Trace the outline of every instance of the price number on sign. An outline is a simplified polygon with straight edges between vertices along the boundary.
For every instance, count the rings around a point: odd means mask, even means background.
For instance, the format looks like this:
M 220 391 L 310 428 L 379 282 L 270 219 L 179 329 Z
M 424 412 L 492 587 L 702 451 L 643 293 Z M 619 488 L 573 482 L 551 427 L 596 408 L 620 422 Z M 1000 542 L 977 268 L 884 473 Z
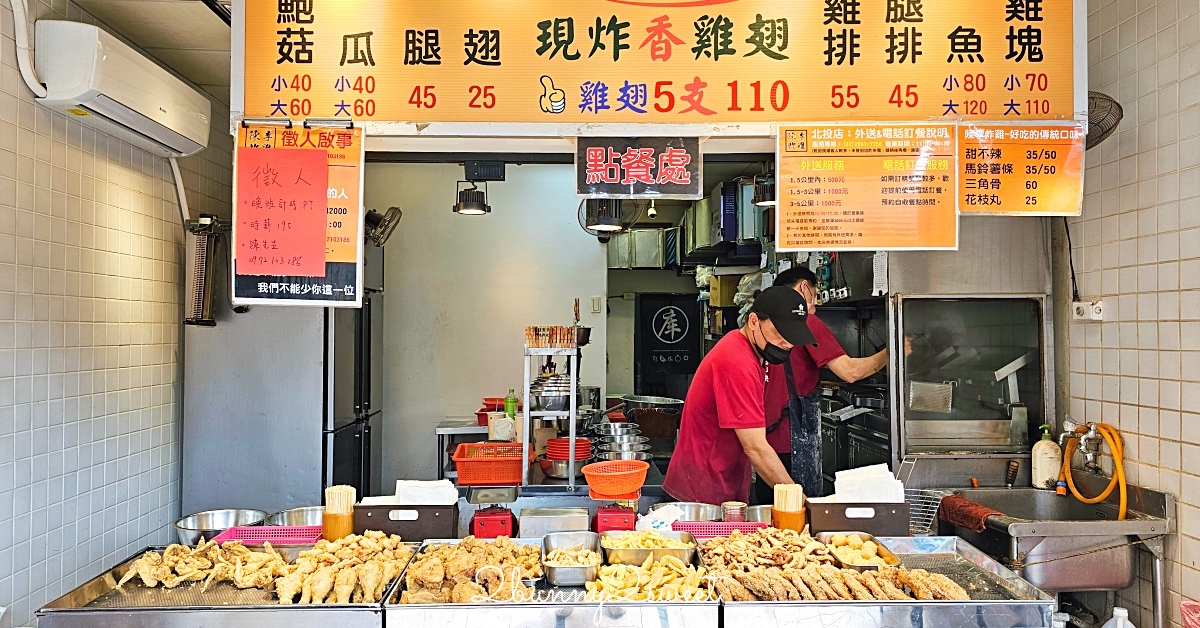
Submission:
M 858 92 L 858 85 L 833 85 L 831 88 L 831 106 L 836 109 L 844 108 L 857 108 L 860 103 L 860 98 Z
M 919 102 L 919 96 L 917 90 L 917 85 L 896 85 L 892 91 L 890 96 L 888 102 L 898 107 L 915 108 Z
M 421 86 L 419 85 L 414 87 L 407 104 L 415 105 L 418 109 L 422 108 L 429 109 L 436 107 L 437 99 L 434 86 L 429 85 Z
M 780 80 L 773 83 L 770 88 L 769 97 L 769 102 L 772 109 L 777 112 L 785 111 L 790 101 L 790 90 L 786 82 Z M 763 81 L 755 81 L 749 85 L 753 92 L 753 104 L 749 110 L 758 112 L 766 110 L 763 104 Z M 734 81 L 727 84 L 730 89 L 730 103 L 729 111 L 741 111 L 742 109 L 739 103 L 739 81 Z
M 474 108 L 493 109 L 496 105 L 496 97 L 494 93 L 495 86 L 471 86 L 468 90 L 471 96 L 468 106 Z

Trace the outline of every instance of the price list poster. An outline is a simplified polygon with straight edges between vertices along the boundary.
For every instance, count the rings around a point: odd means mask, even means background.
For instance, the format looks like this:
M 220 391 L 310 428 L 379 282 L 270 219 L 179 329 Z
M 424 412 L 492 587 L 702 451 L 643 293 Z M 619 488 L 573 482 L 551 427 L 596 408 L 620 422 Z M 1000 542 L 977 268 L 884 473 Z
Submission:
M 239 130 L 235 158 L 233 241 L 234 245 L 233 303 L 240 304 L 360 307 L 362 297 L 363 213 L 361 207 L 364 153 L 361 128 L 310 128 L 288 125 L 243 125 Z
M 962 214 L 1046 216 L 1076 216 L 1081 214 L 1083 199 L 1083 176 L 1086 130 L 1081 124 L 1061 124 L 993 125 L 983 124 L 963 124 L 959 126 L 959 209 Z
M 780 127 L 779 134 L 777 179 L 778 203 L 776 214 L 777 249 L 781 251 L 943 250 L 957 248 L 958 226 L 956 203 L 956 127 L 952 124 L 829 124 Z

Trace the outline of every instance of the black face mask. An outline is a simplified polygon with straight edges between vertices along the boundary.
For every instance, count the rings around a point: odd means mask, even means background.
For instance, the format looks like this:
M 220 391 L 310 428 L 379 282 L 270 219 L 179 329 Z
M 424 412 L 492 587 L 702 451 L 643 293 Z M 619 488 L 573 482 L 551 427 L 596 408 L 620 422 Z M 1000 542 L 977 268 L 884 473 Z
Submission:
M 756 343 L 753 345 L 756 352 L 763 360 L 770 364 L 777 365 L 783 364 L 789 360 L 790 352 L 767 341 L 763 333 L 764 341 L 766 345 L 765 348 L 758 347 Z

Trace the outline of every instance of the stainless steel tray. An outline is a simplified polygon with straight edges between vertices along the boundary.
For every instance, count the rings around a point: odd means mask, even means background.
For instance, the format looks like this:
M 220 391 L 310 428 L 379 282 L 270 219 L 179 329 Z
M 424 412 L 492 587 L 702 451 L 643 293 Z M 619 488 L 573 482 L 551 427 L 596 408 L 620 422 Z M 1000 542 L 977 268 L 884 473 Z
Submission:
M 764 628 L 789 628 L 799 625 L 827 628 L 927 628 L 1006 628 L 1017 625 L 1028 628 L 1050 628 L 1055 599 L 1034 587 L 988 556 L 957 537 L 882 537 L 878 540 L 899 557 L 904 567 L 934 570 L 947 575 L 966 588 L 975 600 L 969 601 L 929 601 L 749 602 L 724 602 L 722 611 L 725 625 Z
M 667 556 L 671 556 L 677 558 L 685 564 L 692 564 L 696 557 L 699 545 L 691 533 L 666 531 L 660 532 L 662 536 L 692 544 L 688 549 L 616 549 L 605 547 L 603 542 L 607 538 L 617 538 L 634 533 L 627 531 L 612 531 L 602 533 L 600 537 L 601 545 L 604 550 L 606 564 L 618 564 L 641 565 L 650 557 L 656 562 Z
M 385 602 L 398 604 L 399 596 L 403 592 L 408 565 L 388 589 L 383 598 Z M 427 539 L 419 545 L 413 555 L 413 561 L 420 554 L 428 550 L 431 545 L 457 545 L 464 539 Z M 509 538 L 514 544 L 532 546 L 541 548 L 544 540 L 540 538 Z M 522 580 L 526 586 L 540 588 L 545 579 L 544 575 L 542 578 Z M 446 605 L 451 607 L 455 607 L 463 605 Z M 489 541 L 494 539 L 482 539 Z
M 824 532 L 817 534 L 814 538 L 828 546 L 832 538 L 838 534 L 847 535 L 857 535 L 864 541 L 874 542 L 879 548 L 878 555 L 889 566 L 898 566 L 902 564 L 901 560 L 875 537 L 865 532 L 850 531 L 848 532 Z M 844 568 L 861 572 L 863 571 L 878 570 L 879 566 L 872 564 L 846 563 L 834 552 L 830 550 L 831 556 Z
M 43 628 L 178 626 L 240 626 L 294 628 L 309 625 L 337 625 L 341 628 L 379 627 L 381 619 L 382 603 L 333 605 L 280 605 L 273 592 L 256 589 L 239 589 L 226 582 L 212 584 L 204 593 L 199 590 L 202 583 L 187 583 L 173 589 L 144 587 L 136 577 L 117 590 L 115 585 L 127 572 L 131 563 L 147 551 L 164 551 L 164 546 L 146 548 L 37 611 L 38 625 Z M 299 546 L 273 546 L 289 562 L 312 545 Z M 406 543 L 415 553 L 420 544 Z M 247 547 L 262 547 L 248 543 Z

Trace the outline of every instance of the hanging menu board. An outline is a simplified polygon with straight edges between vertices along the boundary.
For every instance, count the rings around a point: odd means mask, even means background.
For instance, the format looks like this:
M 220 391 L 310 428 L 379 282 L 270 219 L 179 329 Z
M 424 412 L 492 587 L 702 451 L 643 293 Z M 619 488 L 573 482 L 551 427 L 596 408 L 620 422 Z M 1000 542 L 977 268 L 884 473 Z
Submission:
M 957 133 L 953 124 L 888 124 L 868 125 L 842 124 L 780 127 L 778 137 L 776 236 L 778 251 L 846 251 L 863 250 L 956 249 L 958 233 L 954 160 Z
M 234 245 L 233 303 L 238 304 L 285 305 L 312 305 L 332 307 L 360 307 L 362 290 L 363 214 L 361 207 L 364 153 L 361 128 L 309 128 L 294 126 L 252 125 L 239 128 L 235 157 L 233 241 Z
M 1086 132 L 1082 125 L 1005 125 L 961 124 L 958 131 L 959 210 L 965 214 L 983 214 L 1049 216 L 1077 216 L 1082 212 L 1083 189 L 1083 166 Z
M 234 115 L 298 119 L 328 117 L 378 122 L 729 123 L 792 120 L 920 120 L 944 116 L 983 120 L 1073 119 L 1076 111 L 1075 49 L 1087 6 L 1080 0 L 533 0 L 484 2 L 477 0 L 249 0 L 233 5 L 241 17 L 233 68 L 244 102 L 234 102 Z

